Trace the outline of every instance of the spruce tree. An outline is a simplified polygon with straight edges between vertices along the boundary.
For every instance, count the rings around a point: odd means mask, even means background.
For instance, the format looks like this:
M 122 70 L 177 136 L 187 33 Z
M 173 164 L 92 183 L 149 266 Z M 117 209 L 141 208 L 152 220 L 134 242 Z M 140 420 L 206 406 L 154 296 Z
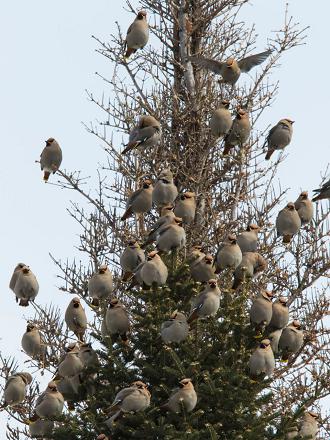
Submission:
M 100 364 L 86 371 L 71 411 L 66 408 L 50 438 L 58 440 L 94 440 L 102 432 L 113 440 L 136 439 L 203 439 L 250 440 L 283 439 L 308 408 L 321 409 L 322 399 L 329 394 L 329 336 L 323 320 L 330 308 L 326 293 L 329 285 L 328 212 L 317 203 L 312 222 L 302 228 L 287 246 L 276 235 L 275 220 L 278 213 L 287 203 L 286 191 L 277 184 L 275 175 L 286 155 L 276 151 L 270 161 L 266 163 L 264 143 L 269 127 L 261 126 L 259 121 L 270 106 L 276 105 L 277 84 L 276 69 L 283 53 L 301 44 L 306 34 L 287 14 L 284 26 L 260 48 L 256 48 L 256 33 L 254 27 L 241 21 L 240 14 L 248 0 L 142 0 L 136 8 L 128 2 L 127 7 L 133 18 L 141 8 L 148 12 L 151 36 L 148 46 L 124 60 L 126 30 L 118 24 L 118 32 L 108 42 L 95 38 L 98 52 L 109 61 L 109 76 L 99 75 L 105 84 L 105 95 L 99 99 L 89 92 L 89 98 L 105 114 L 102 122 L 85 126 L 87 130 L 102 141 L 105 153 L 104 163 L 97 170 L 99 181 L 95 190 L 87 190 L 83 173 L 58 170 L 60 186 L 78 191 L 82 197 L 82 205 L 73 204 L 68 211 L 81 227 L 79 253 L 76 257 L 52 256 L 61 282 L 59 290 L 78 297 L 94 317 L 89 323 L 87 339 L 98 353 Z M 184 249 L 161 256 L 169 271 L 166 285 L 149 289 L 123 281 L 119 259 L 130 238 L 142 241 L 161 213 L 155 208 L 143 216 L 134 216 L 124 223 L 120 219 L 128 196 L 146 176 L 154 181 L 164 168 L 171 168 L 179 191 L 192 191 L 196 193 L 197 210 L 194 222 L 185 228 L 187 241 Z M 201 245 L 204 252 L 214 256 L 228 233 L 240 234 L 250 223 L 259 224 L 258 251 L 269 265 L 257 278 L 243 281 L 239 290 L 232 290 L 233 274 L 230 270 L 221 271 L 217 278 L 221 292 L 220 307 L 216 316 L 197 320 L 191 326 L 188 338 L 180 343 L 165 344 L 160 337 L 161 324 L 176 310 L 189 315 L 192 300 L 206 286 L 191 279 L 188 254 L 194 245 Z M 288 297 L 290 320 L 299 319 L 304 330 L 303 347 L 284 364 L 278 354 L 273 377 L 250 378 L 248 365 L 251 354 L 260 341 L 249 319 L 250 302 L 260 290 L 269 288 L 277 296 Z M 113 294 L 125 305 L 132 323 L 128 343 L 102 335 L 101 328 L 108 305 L 106 300 L 97 308 L 93 307 L 88 292 L 88 280 L 100 264 L 108 264 L 113 274 L 115 288 Z M 213 137 L 209 127 L 210 117 L 224 99 L 229 101 L 232 114 L 240 107 L 248 112 L 253 127 L 247 143 L 234 147 L 226 157 L 223 153 L 223 140 Z M 71 336 L 63 322 L 65 312 L 50 307 L 44 310 L 37 306 L 34 321 L 45 336 L 49 354 L 40 362 L 30 360 L 31 366 L 55 374 L 61 352 Z M 273 50 L 267 60 L 247 75 L 243 73 L 234 86 L 220 83 L 220 77 L 192 63 L 188 57 L 197 54 L 220 60 L 242 58 L 267 49 Z M 151 405 L 143 412 L 127 413 L 110 429 L 105 423 L 116 393 L 136 380 L 146 383 L 151 394 Z M 158 146 L 135 149 L 126 155 L 121 154 L 130 132 L 141 115 L 152 115 L 161 123 L 162 137 Z M 197 407 L 191 412 L 172 413 L 161 410 L 161 406 L 182 378 L 191 378 L 198 396 Z M 33 412 L 36 398 L 41 391 L 35 382 L 21 408 L 6 408 L 16 421 L 8 426 L 8 439 L 22 439 L 29 435 L 25 421 Z M 3 358 L 2 376 L 7 376 L 17 368 L 13 360 Z M 322 410 L 320 433 L 328 430 L 328 418 Z M 298 154 L 293 140 L 289 154 Z M 152 243 L 147 248 L 147 253 L 155 248 Z

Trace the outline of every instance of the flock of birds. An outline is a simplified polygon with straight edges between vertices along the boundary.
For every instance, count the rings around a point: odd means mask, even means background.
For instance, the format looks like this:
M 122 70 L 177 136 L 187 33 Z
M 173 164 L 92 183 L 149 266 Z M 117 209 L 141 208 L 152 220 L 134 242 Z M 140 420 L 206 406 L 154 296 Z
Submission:
M 154 185 L 149 177 L 143 180 L 140 188 L 128 197 L 122 222 L 134 215 L 142 216 L 154 207 L 160 210 L 160 216 L 146 236 L 141 246 L 136 240 L 130 240 L 119 259 L 123 273 L 121 281 L 130 282 L 129 288 L 140 286 L 145 289 L 166 284 L 168 269 L 161 256 L 185 247 L 186 239 L 185 227 L 194 221 L 196 210 L 196 194 L 191 191 L 184 191 L 179 195 L 170 168 L 161 170 Z M 233 290 L 240 289 L 243 283 L 255 277 L 267 268 L 267 261 L 257 252 L 259 225 L 251 224 L 236 237 L 230 232 L 224 239 L 215 256 L 204 253 L 201 246 L 193 246 L 187 258 L 191 278 L 202 285 L 203 289 L 193 301 L 189 316 L 176 310 L 161 326 L 160 333 L 164 344 L 181 343 L 189 336 L 190 325 L 196 320 L 215 316 L 220 306 L 220 291 L 216 274 L 225 270 L 233 272 Z M 54 426 L 53 419 L 62 414 L 65 399 L 70 407 L 77 398 L 81 381 L 91 377 L 85 370 L 100 367 L 97 352 L 84 340 L 87 327 L 87 317 L 78 297 L 74 297 L 70 302 L 65 313 L 66 326 L 77 336 L 77 343 L 69 344 L 59 362 L 55 376 L 36 401 L 34 411 L 28 422 L 31 436 L 38 437 L 48 436 Z M 272 375 L 275 367 L 274 353 L 279 354 L 285 362 L 303 346 L 304 334 L 296 318 L 289 324 L 289 311 L 286 298 L 282 296 L 273 301 L 274 297 L 271 291 L 261 290 L 252 302 L 250 310 L 250 320 L 255 329 L 256 337 L 262 339 L 259 345 L 252 354 L 249 363 L 249 373 L 253 379 Z M 88 281 L 88 291 L 92 301 L 92 307 L 98 308 L 101 303 L 109 303 L 101 328 L 102 336 L 126 344 L 131 327 L 129 316 L 123 304 L 116 298 L 112 297 L 113 281 L 111 272 L 106 265 L 101 265 Z M 210 119 L 209 127 L 215 137 L 224 139 L 224 154 L 228 154 L 233 147 L 243 145 L 249 138 L 251 127 L 247 110 L 239 108 L 233 121 L 228 101 L 223 100 Z M 313 204 L 304 190 L 294 203 L 290 202 L 279 212 L 276 221 L 277 235 L 283 237 L 283 243 L 289 243 L 302 226 L 308 224 L 313 219 Z M 272 52 L 268 50 L 237 61 L 231 58 L 223 62 L 195 55 L 188 58 L 195 64 L 221 75 L 224 83 L 235 84 L 242 72 L 246 72 L 266 59 Z M 124 413 L 142 411 L 150 405 L 150 393 L 146 384 L 139 380 L 120 391 L 115 397 L 105 424 L 110 428 Z M 137 126 L 131 130 L 128 143 L 121 154 L 126 154 L 140 146 L 152 147 L 160 141 L 162 132 L 160 123 L 151 115 L 142 115 Z M 19 263 L 14 270 L 9 286 L 14 293 L 20 306 L 26 306 L 37 297 L 39 287 L 36 277 L 27 265 Z M 197 395 L 191 379 L 185 378 L 179 382 L 179 388 L 174 391 L 161 409 L 177 412 L 193 410 L 197 403 Z M 32 376 L 26 372 L 16 372 L 7 379 L 4 391 L 4 406 L 16 407 L 25 400 L 27 386 L 32 382 Z M 126 58 L 148 43 L 149 32 L 145 11 L 140 11 L 128 30 L 126 40 Z M 270 159 L 275 150 L 282 150 L 291 142 L 293 121 L 287 118 L 281 120 L 270 130 L 266 140 L 268 147 L 266 159 Z M 49 138 L 41 155 L 40 162 L 45 181 L 60 168 L 62 158 L 62 152 L 57 140 Z M 34 324 L 29 323 L 22 339 L 22 349 L 33 359 L 43 359 L 47 350 L 42 335 Z M 299 430 L 295 425 L 287 435 L 288 440 L 297 437 L 315 439 L 318 428 L 318 414 L 308 411 L 303 414 Z M 330 199 L 330 180 L 318 189 L 313 200 Z M 144 248 L 154 243 L 156 248 L 146 254 Z M 107 439 L 106 434 L 99 434 L 98 440 Z

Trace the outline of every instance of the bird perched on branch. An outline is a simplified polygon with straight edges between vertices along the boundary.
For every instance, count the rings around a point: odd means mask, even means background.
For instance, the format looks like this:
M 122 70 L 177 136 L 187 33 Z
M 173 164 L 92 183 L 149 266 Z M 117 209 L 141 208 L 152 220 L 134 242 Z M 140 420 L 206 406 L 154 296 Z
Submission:
M 22 347 L 26 354 L 33 359 L 44 358 L 46 354 L 46 346 L 42 336 L 39 331 L 37 327 L 32 323 L 28 323 L 26 331 L 23 335 L 21 342 Z
M 229 132 L 232 125 L 232 118 L 229 109 L 230 102 L 226 100 L 222 100 L 220 104 L 218 109 L 214 111 L 209 122 L 209 126 L 211 130 L 212 135 L 218 138 L 225 136 Z
M 151 147 L 157 145 L 161 138 L 161 127 L 159 122 L 152 116 L 148 115 L 145 115 L 140 117 L 138 125 L 134 127 L 130 133 L 129 137 L 129 141 L 125 148 L 121 154 L 125 154 L 130 151 L 139 147 Z
M 215 272 L 214 259 L 212 255 L 208 254 L 206 255 L 198 249 L 195 248 L 194 253 L 195 259 L 193 259 L 189 265 L 190 269 L 190 274 L 192 278 L 196 281 L 204 283 L 208 282 L 208 280 L 215 278 Z
M 120 264 L 123 272 L 122 279 L 123 281 L 127 281 L 133 274 L 134 272 L 141 263 L 145 261 L 145 254 L 143 250 L 135 239 L 128 241 L 128 245 L 120 257 Z
M 247 110 L 241 108 L 236 111 L 236 117 L 233 122 L 230 130 L 224 139 L 225 143 L 223 155 L 227 155 L 233 147 L 237 145 L 242 146 L 248 139 L 250 134 L 251 128 L 249 117 Z
M 121 218 L 121 222 L 125 220 L 134 214 L 140 214 L 145 213 L 150 211 L 152 207 L 152 196 L 153 188 L 152 183 L 150 179 L 146 179 L 142 182 L 142 186 L 137 190 L 132 193 L 128 198 L 126 205 L 126 210 L 124 214 Z
M 289 202 L 286 207 L 281 210 L 278 215 L 276 221 L 277 236 L 283 236 L 283 243 L 290 243 L 292 238 L 299 230 L 301 226 L 301 220 L 298 213 L 295 208 L 295 203 Z
M 109 269 L 106 265 L 101 265 L 98 270 L 98 271 L 94 273 L 88 282 L 88 288 L 89 296 L 93 299 L 91 304 L 97 307 L 100 305 L 100 300 L 104 300 L 110 297 L 113 290 L 113 284 L 112 275 Z
M 287 361 L 290 354 L 297 353 L 303 344 L 304 338 L 304 334 L 301 328 L 299 320 L 294 320 L 293 322 L 283 329 L 281 336 L 279 340 L 279 347 L 282 351 L 282 360 Z
M 269 132 L 264 145 L 268 144 L 267 145 L 268 149 L 265 159 L 269 160 L 275 150 L 282 150 L 290 144 L 292 138 L 293 128 L 292 126 L 294 122 L 290 119 L 286 118 L 279 121 L 275 126 L 271 128 Z
M 163 342 L 167 344 L 173 342 L 179 343 L 186 339 L 188 335 L 189 329 L 186 316 L 183 313 L 176 311 L 171 315 L 170 319 L 162 323 L 161 328 L 161 337 Z
M 240 247 L 238 246 L 236 236 L 233 234 L 229 234 L 225 240 L 221 245 L 217 252 L 215 260 L 216 269 L 216 273 L 218 273 L 222 270 L 227 268 L 235 270 L 237 266 L 241 263 L 242 259 L 242 253 Z
M 217 284 L 217 279 L 210 279 L 207 284 L 205 288 L 193 301 L 190 315 L 187 321 L 189 324 L 195 320 L 199 318 L 204 318 L 216 315 L 220 305 L 220 290 Z
M 247 252 L 243 254 L 242 260 L 240 264 L 236 269 L 234 273 L 234 281 L 232 289 L 237 289 L 245 279 L 247 281 L 256 276 L 261 272 L 267 269 L 268 265 L 267 261 L 257 252 Z
M 25 307 L 29 305 L 29 301 L 34 301 L 38 293 L 39 289 L 39 285 L 37 280 L 35 276 L 28 266 L 23 266 L 21 269 L 19 265 L 15 269 L 9 285 L 14 285 L 13 290 L 16 296 L 16 303 L 19 299 L 19 305 Z
M 267 50 L 267 51 L 246 57 L 238 61 L 233 58 L 228 58 L 225 62 L 196 55 L 188 57 L 192 62 L 203 68 L 211 71 L 222 76 L 221 83 L 227 83 L 233 86 L 239 78 L 241 73 L 244 72 L 245 73 L 250 71 L 254 67 L 260 64 L 266 60 L 268 56 L 272 53 L 272 50 Z
M 158 220 L 154 223 L 145 241 L 142 245 L 141 247 L 142 249 L 146 247 L 149 244 L 157 240 L 157 237 L 160 232 L 163 228 L 169 224 L 171 224 L 175 215 L 173 211 L 174 209 L 174 205 L 172 204 L 168 204 L 170 205 L 165 205 L 161 210 L 161 215 Z
M 249 361 L 249 366 L 250 374 L 252 378 L 257 378 L 261 375 L 265 375 L 270 376 L 272 375 L 275 367 L 275 361 L 273 352 L 270 343 L 270 339 L 265 339 L 261 341 L 259 346 L 252 354 Z
M 4 408 L 9 405 L 12 406 L 22 403 L 25 398 L 26 394 L 26 388 L 32 381 L 32 377 L 30 373 L 24 372 L 15 373 L 8 377 L 4 389 L 4 402 L 0 408 Z
M 147 21 L 147 15 L 146 11 L 142 10 L 138 12 L 138 13 L 135 19 L 132 24 L 128 27 L 125 43 L 126 51 L 124 56 L 127 60 L 131 54 L 135 53 L 138 49 L 142 49 L 148 43 L 149 35 L 149 27 Z
M 170 169 L 165 168 L 161 171 L 153 189 L 152 196 L 152 201 L 159 209 L 167 205 L 172 204 L 178 195 L 178 191 L 173 179 L 173 174 Z
M 272 316 L 271 320 L 269 324 L 270 329 L 282 329 L 288 324 L 289 318 L 289 310 L 287 304 L 287 298 L 280 296 L 272 305 Z
M 156 242 L 157 250 L 163 252 L 169 252 L 178 249 L 180 249 L 185 246 L 186 240 L 186 234 L 184 229 L 182 225 L 182 218 L 174 217 L 171 223 L 163 227 L 158 233 Z
M 315 440 L 317 435 L 318 429 L 318 421 L 319 417 L 318 414 L 312 411 L 308 411 L 306 412 L 305 412 L 302 418 L 299 431 L 299 438 L 303 440 Z
M 41 169 L 44 173 L 44 181 L 47 182 L 51 173 L 55 173 L 59 168 L 61 164 L 62 160 L 62 151 L 57 141 L 53 138 L 49 138 L 46 142 L 46 145 L 41 154 L 40 159 L 40 163 Z
M 295 202 L 295 208 L 297 211 L 301 221 L 301 225 L 304 225 L 310 223 L 313 217 L 314 210 L 312 202 L 308 197 L 308 193 L 307 191 L 303 191 Z
M 186 378 L 179 381 L 179 387 L 174 390 L 166 403 L 161 406 L 161 410 L 168 410 L 175 413 L 178 413 L 182 411 L 191 412 L 195 407 L 197 403 L 197 395 L 191 380 L 192 379 Z
M 146 262 L 142 265 L 141 269 L 140 276 L 144 284 L 148 286 L 152 286 L 154 284 L 158 286 L 164 285 L 166 283 L 168 275 L 168 270 L 166 266 L 159 255 L 158 255 L 157 251 L 153 251 L 148 254 Z
M 188 224 L 192 223 L 194 221 L 196 210 L 196 195 L 194 192 L 186 191 L 181 193 L 175 203 L 175 207 L 174 212 L 177 217 L 182 217 L 183 223 Z
M 64 404 L 64 399 L 62 394 L 58 390 L 56 383 L 53 381 L 48 384 L 46 389 L 38 398 L 36 402 L 35 411 L 29 421 L 35 421 L 39 419 L 50 418 L 58 416 L 62 413 Z
M 129 318 L 126 310 L 124 306 L 117 298 L 113 298 L 110 303 L 105 316 L 105 325 L 108 332 L 111 336 L 118 336 L 119 335 L 124 343 L 127 343 L 128 339 L 127 335 L 129 331 L 130 327 Z
M 250 319 L 251 323 L 255 325 L 257 332 L 261 331 L 262 327 L 267 325 L 270 323 L 272 315 L 272 303 L 273 293 L 266 290 L 262 290 L 253 301 L 249 314 L 250 314 Z
M 258 234 L 260 230 L 259 226 L 255 224 L 249 224 L 246 230 L 237 236 L 237 242 L 242 252 L 242 253 L 249 252 L 254 252 L 257 250 L 258 242 Z
M 317 193 L 313 198 L 312 200 L 313 202 L 324 199 L 330 199 L 330 179 L 321 186 L 323 187 L 313 190 L 313 192 Z
M 65 321 L 68 328 L 76 335 L 79 340 L 83 341 L 84 335 L 87 328 L 87 319 L 84 308 L 82 306 L 78 297 L 74 297 L 70 302 L 66 310 L 65 315 Z

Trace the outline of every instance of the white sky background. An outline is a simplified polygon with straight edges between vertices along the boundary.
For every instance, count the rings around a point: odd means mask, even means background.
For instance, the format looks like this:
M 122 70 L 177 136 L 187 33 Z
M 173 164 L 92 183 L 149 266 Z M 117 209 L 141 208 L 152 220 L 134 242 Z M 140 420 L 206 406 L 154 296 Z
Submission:
M 72 297 L 56 290 L 56 268 L 48 256 L 49 252 L 58 257 L 71 259 L 79 253 L 73 248 L 78 242 L 79 229 L 66 212 L 70 200 L 81 200 L 76 194 L 43 183 L 39 165 L 33 162 L 38 159 L 46 138 L 55 137 L 63 149 L 63 168 L 70 170 L 83 170 L 84 175 L 95 175 L 95 167 L 105 156 L 97 139 L 87 133 L 81 124 L 95 119 L 101 113 L 86 99 L 85 88 L 100 96 L 103 91 L 109 93 L 103 82 L 93 74 L 97 71 L 108 77 L 112 76 L 113 66 L 95 52 L 96 42 L 91 38 L 92 34 L 107 40 L 110 34 L 116 31 L 115 20 L 119 21 L 124 32 L 134 17 L 122 9 L 124 2 L 117 0 L 58 0 L 54 2 L 42 0 L 24 1 L 12 0 L 3 4 L 0 18 L 1 56 L 0 108 L 2 161 L 0 180 L 2 210 L 0 234 L 1 251 L 0 280 L 1 295 L 0 312 L 0 349 L 4 355 L 16 355 L 24 371 L 25 355 L 21 353 L 20 341 L 26 325 L 24 317 L 33 317 L 33 310 L 18 307 L 8 286 L 12 271 L 17 262 L 23 261 L 31 267 L 41 284 L 37 301 L 40 305 L 52 302 L 61 306 L 63 312 Z M 320 175 L 329 161 L 329 141 L 325 135 L 328 129 L 328 108 L 329 104 L 328 77 L 329 68 L 327 35 L 330 2 L 314 1 L 313 6 L 307 0 L 291 0 L 289 12 L 304 26 L 311 25 L 306 45 L 292 50 L 282 58 L 282 66 L 274 72 L 274 80 L 280 80 L 280 91 L 276 103 L 266 111 L 258 127 L 263 128 L 286 116 L 295 120 L 293 140 L 287 150 L 289 157 L 281 166 L 279 178 L 283 187 L 290 187 L 289 198 L 293 201 L 301 190 L 311 190 L 320 184 Z M 256 52 L 264 51 L 270 31 L 279 29 L 283 23 L 285 4 L 283 0 L 254 0 L 253 5 L 245 6 L 243 15 L 249 23 L 256 23 L 258 38 Z M 5 424 L 0 422 L 0 439 L 5 437 Z M 319 70 L 324 58 L 323 72 Z

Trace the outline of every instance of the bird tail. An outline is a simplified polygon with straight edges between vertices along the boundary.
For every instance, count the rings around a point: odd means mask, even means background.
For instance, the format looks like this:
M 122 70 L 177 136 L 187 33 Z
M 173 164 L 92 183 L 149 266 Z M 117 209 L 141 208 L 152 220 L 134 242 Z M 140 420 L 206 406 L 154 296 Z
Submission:
M 137 51 L 137 49 L 135 49 L 127 47 L 127 48 L 124 56 L 127 60 L 130 56 L 131 55 Z
M 323 199 L 322 194 L 319 194 L 317 195 L 311 199 L 313 200 L 311 201 L 315 202 Z
M 267 152 L 266 157 L 265 155 L 265 160 L 269 160 L 274 152 L 275 150 L 270 148 Z
M 132 272 L 125 272 L 122 276 L 122 281 L 125 282 L 129 281 L 132 278 L 133 274 Z
M 241 280 L 237 278 L 235 278 L 233 283 L 232 288 L 233 290 L 237 290 L 239 288 L 241 284 Z
M 197 309 L 193 310 L 193 311 L 187 320 L 187 323 L 190 324 L 197 319 L 198 319 Z
M 97 298 L 93 298 L 92 303 L 93 306 L 98 307 L 99 307 L 100 304 L 100 300 Z
M 21 306 L 25 307 L 29 306 L 29 300 L 27 299 L 20 299 L 19 306 Z
M 284 235 L 283 238 L 283 243 L 290 243 L 292 236 L 290 235 Z
M 121 218 L 121 221 L 124 221 L 132 215 L 132 211 L 131 207 L 129 207 Z
M 48 171 L 44 171 L 44 175 L 43 180 L 46 182 L 48 182 L 49 177 L 51 173 Z
M 225 144 L 224 150 L 223 153 L 224 156 L 228 155 L 232 147 L 230 144 Z
M 126 147 L 122 152 L 121 154 L 125 154 L 135 148 L 141 143 L 137 141 L 131 141 L 133 142 L 129 142 L 125 147 Z

